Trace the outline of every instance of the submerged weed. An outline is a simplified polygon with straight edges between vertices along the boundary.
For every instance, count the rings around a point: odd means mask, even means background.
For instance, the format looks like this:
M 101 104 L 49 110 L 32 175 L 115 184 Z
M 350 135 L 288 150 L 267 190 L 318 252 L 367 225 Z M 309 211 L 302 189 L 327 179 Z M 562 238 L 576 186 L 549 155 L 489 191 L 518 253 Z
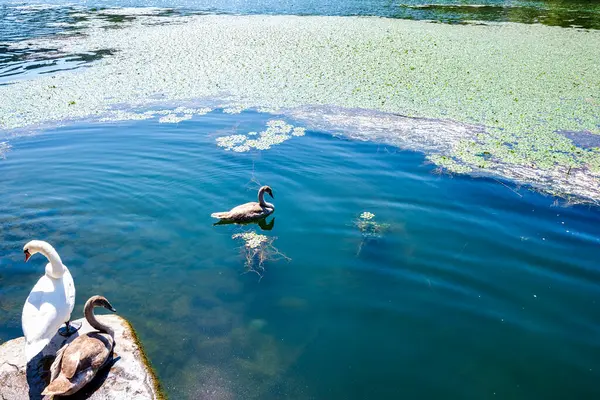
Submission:
M 362 238 L 358 248 L 357 255 L 358 256 L 362 250 L 363 247 L 368 241 L 377 240 L 383 237 L 383 235 L 390 229 L 390 225 L 386 223 L 380 223 L 375 220 L 375 214 L 365 211 L 359 215 L 359 217 L 354 220 L 354 224 L 359 230 L 361 232 Z
M 241 247 L 241 251 L 245 259 L 245 273 L 255 273 L 259 276 L 259 280 L 262 279 L 265 269 L 265 262 L 282 259 L 289 261 L 292 260 L 272 245 L 276 238 L 277 237 L 268 237 L 257 233 L 253 231 L 248 231 L 232 235 L 232 239 L 240 239 L 244 241 L 244 245 Z

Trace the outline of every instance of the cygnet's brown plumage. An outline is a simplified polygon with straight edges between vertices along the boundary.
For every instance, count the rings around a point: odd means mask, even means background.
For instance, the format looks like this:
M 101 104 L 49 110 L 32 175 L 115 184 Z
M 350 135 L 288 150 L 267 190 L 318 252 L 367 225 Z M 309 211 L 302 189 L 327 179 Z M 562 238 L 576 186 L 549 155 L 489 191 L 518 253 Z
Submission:
M 219 212 L 211 214 L 211 217 L 221 219 L 219 220 L 230 222 L 246 222 L 261 219 L 266 217 L 273 213 L 275 208 L 273 204 L 269 203 L 264 200 L 264 194 L 267 193 L 273 198 L 274 198 L 272 190 L 269 186 L 263 186 L 259 189 L 258 196 L 259 202 L 251 202 L 240 205 L 226 212 Z
M 85 303 L 84 314 L 90 325 L 98 330 L 98 332 L 91 332 L 81 335 L 57 352 L 57 356 L 51 367 L 51 374 L 50 383 L 42 393 L 44 395 L 69 395 L 77 392 L 93 379 L 99 370 L 109 362 L 114 345 L 114 333 L 112 329 L 97 320 L 93 312 L 93 307 L 103 307 L 111 311 L 116 312 L 107 299 L 101 296 L 93 296 Z

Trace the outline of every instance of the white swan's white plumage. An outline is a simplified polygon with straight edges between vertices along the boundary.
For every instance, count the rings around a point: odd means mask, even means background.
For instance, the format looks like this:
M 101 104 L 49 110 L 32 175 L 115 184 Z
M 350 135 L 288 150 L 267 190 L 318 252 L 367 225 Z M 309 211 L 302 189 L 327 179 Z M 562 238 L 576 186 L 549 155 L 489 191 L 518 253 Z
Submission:
M 34 240 L 26 244 L 24 248 L 26 261 L 35 253 L 41 253 L 51 262 L 46 265 L 45 273 L 38 281 L 31 291 L 23 307 L 22 320 L 22 327 L 26 342 L 25 352 L 28 361 L 37 355 L 49 342 L 55 335 L 60 327 L 69 320 L 75 303 L 75 288 L 72 276 L 67 268 L 62 262 L 56 250 L 48 242 Z

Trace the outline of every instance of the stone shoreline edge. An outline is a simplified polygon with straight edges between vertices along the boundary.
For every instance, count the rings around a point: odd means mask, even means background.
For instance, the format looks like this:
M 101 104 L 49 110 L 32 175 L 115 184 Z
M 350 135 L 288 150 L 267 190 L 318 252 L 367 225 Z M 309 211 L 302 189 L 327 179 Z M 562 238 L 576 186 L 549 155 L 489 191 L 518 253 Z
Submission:
M 136 330 L 130 322 L 123 317 L 124 324 L 131 330 L 133 341 L 138 348 L 140 352 L 141 358 L 143 363 L 147 369 L 152 379 L 153 388 L 156 395 L 156 400 L 168 400 L 161 383 L 157 376 L 156 372 L 150 360 L 147 356 L 145 352 Z
M 141 400 L 164 400 L 168 398 L 163 389 L 150 360 L 144 350 L 138 334 L 131 323 L 121 316 L 104 314 L 96 317 L 113 327 L 116 341 L 113 358 L 116 362 L 111 363 L 110 368 L 105 368 L 98 373 L 98 378 L 93 380 L 78 393 L 91 400 L 119 400 L 126 398 Z M 0 345 L 0 398 L 4 400 L 41 399 L 45 397 L 41 394 L 48 383 L 48 370 L 58 350 L 76 339 L 78 335 L 65 338 L 57 334 L 50 342 L 33 360 L 27 361 L 25 354 L 25 338 L 22 336 L 5 342 Z M 79 335 L 95 331 L 85 319 L 79 319 L 82 323 Z

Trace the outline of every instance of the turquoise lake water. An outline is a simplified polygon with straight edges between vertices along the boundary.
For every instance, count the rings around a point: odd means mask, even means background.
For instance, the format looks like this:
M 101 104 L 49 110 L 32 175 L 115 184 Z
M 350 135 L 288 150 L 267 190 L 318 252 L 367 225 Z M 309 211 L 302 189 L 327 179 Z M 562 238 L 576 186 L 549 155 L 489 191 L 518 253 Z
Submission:
M 434 174 L 433 166 L 423 164 L 423 156 L 371 143 L 355 142 L 312 131 L 263 152 L 229 153 L 215 145 L 216 136 L 261 129 L 271 116 L 252 112 L 229 116 L 218 111 L 176 124 L 159 124 L 156 120 L 108 124 L 80 124 L 14 140 L 10 156 L 0 164 L 2 180 L 0 207 L 0 318 L 4 321 L 0 333 L 3 340 L 21 335 L 20 310 L 30 288 L 42 271 L 45 260 L 39 256 L 26 265 L 22 259 L 22 244 L 35 237 L 51 241 L 71 270 L 77 286 L 76 317 L 87 296 L 103 293 L 136 328 L 169 395 L 174 399 L 281 398 L 494 398 L 595 398 L 600 392 L 598 386 L 600 273 L 597 268 L 600 216 L 596 208 L 552 206 L 554 199 L 492 180 Z M 210 213 L 253 199 L 258 185 L 253 179 L 274 188 L 276 211 L 272 230 L 262 232 L 258 226 L 213 226 Z M 244 272 L 244 257 L 232 235 L 250 229 L 276 239 L 272 245 L 292 260 L 267 261 L 263 278 Z M 382 238 L 366 240 L 353 223 L 364 210 L 375 214 L 375 221 L 391 225 Z
M 572 399 L 596 399 L 600 394 L 600 269 L 600 213 L 597 207 L 585 205 L 566 206 L 565 202 L 498 179 L 441 174 L 419 154 L 372 142 L 355 141 L 314 129 L 265 151 L 231 152 L 216 145 L 219 137 L 264 130 L 268 120 L 281 120 L 301 128 L 304 122 L 254 111 L 231 114 L 218 110 L 177 123 L 160 123 L 158 119 L 105 123 L 78 121 L 59 127 L 0 133 L 0 152 L 4 141 L 12 147 L 0 161 L 0 342 L 21 336 L 21 307 L 47 261 L 39 255 L 24 264 L 22 246 L 31 239 L 45 239 L 55 247 L 75 278 L 78 300 L 72 317 L 79 318 L 86 298 L 101 293 L 134 325 L 170 399 Z M 179 12 L 370 15 L 461 23 L 472 19 L 600 28 L 598 5 L 587 1 L 477 2 L 315 2 L 258 2 L 106 0 L 80 2 L 77 7 L 128 6 L 178 7 Z M 92 53 L 41 61 L 27 49 L 10 47 L 15 41 L 57 33 L 73 22 L 74 6 L 63 7 L 65 1 L 47 0 L 60 7 L 28 7 L 36 2 L 2 2 L 0 11 L 0 84 L 84 66 L 105 55 Z M 214 226 L 210 214 L 255 199 L 258 186 L 268 184 L 274 189 L 276 210 L 266 230 L 258 226 Z M 272 240 L 272 258 L 265 262 L 263 276 L 247 273 L 242 241 L 231 236 L 244 232 L 262 233 Z M 388 227 L 377 238 L 363 234 L 356 225 L 363 211 L 375 214 L 373 221 Z

